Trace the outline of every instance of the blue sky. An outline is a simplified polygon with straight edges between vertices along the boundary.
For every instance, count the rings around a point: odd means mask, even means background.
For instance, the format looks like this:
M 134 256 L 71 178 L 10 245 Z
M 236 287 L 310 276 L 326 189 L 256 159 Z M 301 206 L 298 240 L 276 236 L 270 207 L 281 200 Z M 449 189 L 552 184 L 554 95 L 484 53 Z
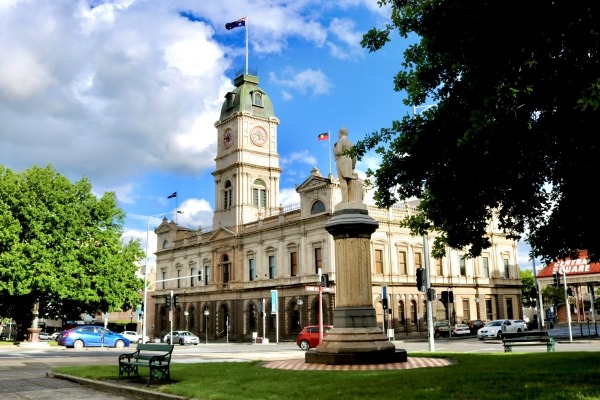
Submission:
M 96 193 L 115 191 L 121 208 L 127 212 L 125 235 L 146 244 L 147 222 L 152 228 L 160 223 L 159 213 L 172 219 L 176 208 L 184 212 L 177 215 L 177 223 L 193 228 L 211 226 L 214 201 L 213 172 L 217 141 L 215 125 L 225 93 L 232 88 L 236 72 L 245 67 L 247 28 L 249 69 L 258 71 L 261 86 L 272 99 L 276 116 L 280 119 L 278 148 L 282 170 L 280 204 L 298 201 L 294 186 L 303 182 L 315 165 L 325 176 L 330 170 L 330 145 L 327 141 L 317 141 L 317 134 L 330 131 L 333 143 L 341 126 L 348 127 L 353 142 L 413 111 L 401 103 L 405 94 L 393 91 L 393 77 L 401 67 L 403 50 L 416 39 L 393 35 L 393 41 L 379 52 L 369 53 L 360 46 L 363 34 L 373 27 L 382 27 L 389 19 L 389 9 L 377 7 L 377 0 L 308 1 L 174 0 L 149 1 L 141 0 L 92 1 L 62 0 L 0 0 L 0 164 L 17 171 L 50 164 L 71 180 L 89 177 Z M 370 153 L 357 164 L 359 173 L 378 165 L 377 157 Z M 225 24 L 246 16 L 247 27 L 225 30 Z M 532 268 L 525 247 L 520 247 L 520 268 Z M 148 242 L 150 253 L 156 248 L 153 234 Z M 176 198 L 166 199 L 173 191 L 178 193 Z

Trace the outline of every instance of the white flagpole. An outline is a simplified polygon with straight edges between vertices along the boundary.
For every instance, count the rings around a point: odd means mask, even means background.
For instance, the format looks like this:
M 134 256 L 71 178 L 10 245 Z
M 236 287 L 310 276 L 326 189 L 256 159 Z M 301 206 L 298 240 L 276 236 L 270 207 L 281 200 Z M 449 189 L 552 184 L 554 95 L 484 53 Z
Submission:
M 245 73 L 248 74 L 248 18 L 246 15 L 245 20 L 246 39 L 246 58 Z
M 328 143 L 329 161 L 329 174 L 333 173 L 332 172 L 331 154 L 332 153 L 330 143 L 330 131 L 328 131 Z

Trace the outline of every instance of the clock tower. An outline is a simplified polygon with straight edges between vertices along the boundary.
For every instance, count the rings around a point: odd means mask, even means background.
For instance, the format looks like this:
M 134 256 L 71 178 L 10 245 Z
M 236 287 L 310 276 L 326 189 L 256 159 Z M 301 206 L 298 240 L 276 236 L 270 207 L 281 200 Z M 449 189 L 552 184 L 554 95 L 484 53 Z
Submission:
M 215 210 L 213 220 L 213 231 L 223 227 L 236 231 L 238 226 L 276 214 L 279 209 L 278 195 L 281 170 L 279 166 L 279 156 L 277 152 L 277 128 L 280 121 L 275 117 L 270 97 L 258 86 L 259 77 L 249 74 L 242 74 L 234 79 L 235 89 L 226 93 L 219 120 L 215 123 L 218 137 L 218 147 L 216 159 L 216 169 L 213 173 L 215 180 Z

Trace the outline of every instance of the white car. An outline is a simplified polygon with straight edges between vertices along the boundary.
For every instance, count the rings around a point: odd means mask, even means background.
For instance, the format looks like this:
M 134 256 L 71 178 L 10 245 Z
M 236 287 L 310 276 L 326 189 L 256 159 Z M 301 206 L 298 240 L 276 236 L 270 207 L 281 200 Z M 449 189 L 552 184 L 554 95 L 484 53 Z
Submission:
M 130 343 L 147 343 L 149 342 L 149 338 L 150 337 L 146 336 L 143 339 L 140 333 L 133 331 L 124 331 L 120 334 L 122 335 L 128 339 L 129 339 Z
M 167 333 L 164 337 L 164 342 L 170 344 L 181 344 L 179 345 L 192 344 L 197 345 L 199 342 L 199 337 L 192 333 L 188 331 L 182 330 L 172 331 L 173 337 L 171 341 L 171 332 Z
M 527 328 L 524 322 L 518 322 L 514 320 L 495 320 L 489 322 L 483 327 L 478 330 L 477 335 L 480 341 L 489 338 L 501 339 L 503 332 L 523 332 L 527 330 Z
M 44 340 L 42 341 L 50 340 L 50 334 L 46 332 L 39 332 L 39 340 Z
M 464 324 L 457 324 L 453 327 L 452 334 L 455 336 L 470 335 L 470 329 L 468 325 Z
M 61 332 L 59 331 L 55 332 L 50 335 L 50 340 L 56 341 L 58 338 Z

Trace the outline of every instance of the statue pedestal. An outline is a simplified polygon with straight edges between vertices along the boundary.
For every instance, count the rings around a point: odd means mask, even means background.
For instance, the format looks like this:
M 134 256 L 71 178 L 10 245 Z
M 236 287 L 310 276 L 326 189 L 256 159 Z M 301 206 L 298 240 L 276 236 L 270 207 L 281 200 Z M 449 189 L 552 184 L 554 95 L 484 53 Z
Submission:
M 407 362 L 407 354 L 405 350 L 397 349 L 377 324 L 376 313 L 373 307 L 371 272 L 370 241 L 371 235 L 378 227 L 378 223 L 368 215 L 368 207 L 361 203 L 344 203 L 337 206 L 333 218 L 325 224 L 325 229 L 334 237 L 336 264 L 336 306 L 332 328 L 316 349 L 307 351 L 304 362 L 318 364 L 340 365 L 363 364 L 377 364 L 397 362 Z
M 39 338 L 39 331 L 40 333 L 42 329 L 40 328 L 27 328 L 28 333 L 29 333 L 28 337 L 27 342 L 34 343 L 36 343 L 40 341 Z

